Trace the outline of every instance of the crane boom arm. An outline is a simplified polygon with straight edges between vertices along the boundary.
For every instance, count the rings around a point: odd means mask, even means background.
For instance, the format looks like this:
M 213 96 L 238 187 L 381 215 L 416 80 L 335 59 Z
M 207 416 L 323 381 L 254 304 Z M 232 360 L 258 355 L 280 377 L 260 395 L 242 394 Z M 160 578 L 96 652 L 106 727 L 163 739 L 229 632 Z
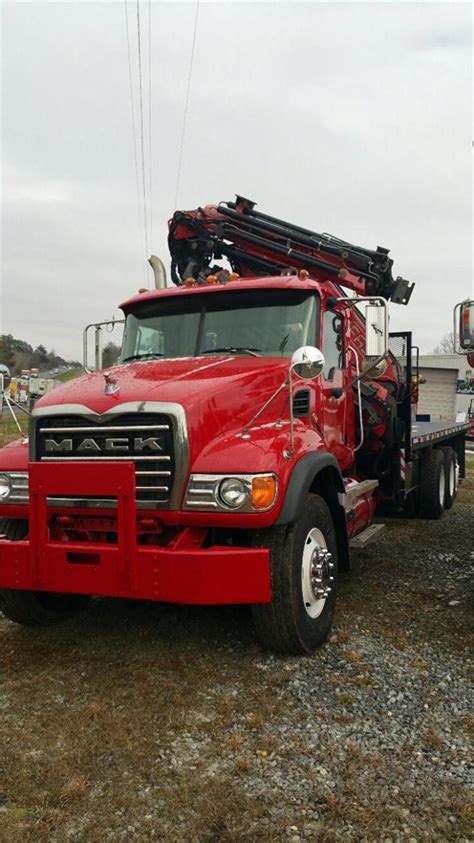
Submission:
M 326 233 L 321 234 L 257 211 L 253 202 L 237 195 L 235 202 L 225 202 L 190 211 L 176 211 L 169 223 L 168 242 L 172 260 L 172 280 L 180 286 L 189 276 L 199 280 L 219 268 L 211 268 L 211 262 L 215 259 L 227 258 L 234 270 L 242 276 L 287 274 L 293 270 L 305 269 L 320 281 L 331 281 L 364 296 L 382 296 L 397 303 L 408 304 L 414 285 L 400 277 L 394 278 L 392 274 L 393 261 L 387 249 L 381 247 L 371 250 L 356 246 Z

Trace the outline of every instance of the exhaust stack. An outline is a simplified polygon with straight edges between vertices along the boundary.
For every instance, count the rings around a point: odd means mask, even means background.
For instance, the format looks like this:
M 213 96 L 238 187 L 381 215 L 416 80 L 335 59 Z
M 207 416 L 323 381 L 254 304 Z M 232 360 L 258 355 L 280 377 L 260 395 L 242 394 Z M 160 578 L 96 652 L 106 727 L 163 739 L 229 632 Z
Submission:
M 156 289 L 165 289 L 167 285 L 166 282 L 166 270 L 162 260 L 158 256 L 152 255 L 148 261 L 151 266 L 153 270 L 155 281 L 155 285 Z

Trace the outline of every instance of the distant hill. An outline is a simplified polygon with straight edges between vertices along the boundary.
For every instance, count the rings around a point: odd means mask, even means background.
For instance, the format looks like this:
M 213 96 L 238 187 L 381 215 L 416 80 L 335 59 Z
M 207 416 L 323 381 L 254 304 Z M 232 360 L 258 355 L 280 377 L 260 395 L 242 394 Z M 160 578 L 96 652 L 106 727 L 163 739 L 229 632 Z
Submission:
M 15 338 L 11 335 L 3 333 L 0 337 L 0 362 L 7 365 L 12 375 L 16 375 L 20 374 L 22 369 L 27 369 L 36 368 L 43 371 L 69 366 L 74 366 L 76 369 L 81 367 L 81 362 L 76 360 L 66 360 L 59 355 L 54 350 L 49 350 L 43 345 L 38 345 L 35 349 L 27 342 L 23 340 Z

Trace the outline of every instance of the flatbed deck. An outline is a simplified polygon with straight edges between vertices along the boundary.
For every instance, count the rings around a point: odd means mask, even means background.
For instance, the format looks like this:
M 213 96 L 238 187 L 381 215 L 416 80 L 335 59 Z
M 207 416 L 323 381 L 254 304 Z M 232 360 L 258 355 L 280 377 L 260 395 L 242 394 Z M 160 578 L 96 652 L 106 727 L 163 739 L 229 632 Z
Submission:
M 452 421 L 442 422 L 426 422 L 418 421 L 413 423 L 412 428 L 412 447 L 414 451 L 432 441 L 439 441 L 468 431 L 469 427 L 469 423 Z

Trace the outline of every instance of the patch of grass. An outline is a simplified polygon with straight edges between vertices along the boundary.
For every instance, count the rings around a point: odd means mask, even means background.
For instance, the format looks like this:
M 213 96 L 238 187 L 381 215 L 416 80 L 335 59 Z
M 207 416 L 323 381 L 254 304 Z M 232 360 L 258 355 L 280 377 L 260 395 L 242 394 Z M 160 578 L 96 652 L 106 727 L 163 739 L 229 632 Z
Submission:
M 433 730 L 435 729 L 430 729 L 425 736 L 425 743 L 433 749 L 441 749 L 445 744 L 443 739 L 438 733 Z
M 398 650 L 403 652 L 407 649 L 408 643 L 406 636 L 401 629 L 392 627 L 383 627 L 379 630 L 382 637 Z
M 252 763 L 251 759 L 245 756 L 239 756 L 235 762 L 235 769 L 237 773 L 242 774 L 247 774 L 251 771 L 252 767 Z
M 422 659 L 414 659 L 410 664 L 410 666 L 414 668 L 415 670 L 423 672 L 427 670 L 428 666 L 426 660 Z
M 17 427 L 9 412 L 8 414 L 0 415 L 0 448 L 21 437 Z M 18 419 L 22 430 L 25 436 L 28 434 L 28 418 L 25 414 L 18 411 Z
M 373 688 L 374 684 L 373 680 L 368 676 L 364 674 L 360 674 L 354 678 L 354 684 L 361 688 Z
M 77 369 L 72 369 L 65 372 L 55 378 L 55 380 L 64 383 L 74 379 L 78 377 L 83 374 L 84 374 L 84 370 L 81 368 L 75 368 Z
M 354 698 L 352 694 L 348 692 L 340 692 L 336 694 L 336 699 L 339 704 L 344 705 L 348 705 L 354 703 Z
M 363 657 L 357 652 L 353 650 L 344 650 L 341 656 L 344 660 L 354 664 L 358 664 L 363 661 Z

